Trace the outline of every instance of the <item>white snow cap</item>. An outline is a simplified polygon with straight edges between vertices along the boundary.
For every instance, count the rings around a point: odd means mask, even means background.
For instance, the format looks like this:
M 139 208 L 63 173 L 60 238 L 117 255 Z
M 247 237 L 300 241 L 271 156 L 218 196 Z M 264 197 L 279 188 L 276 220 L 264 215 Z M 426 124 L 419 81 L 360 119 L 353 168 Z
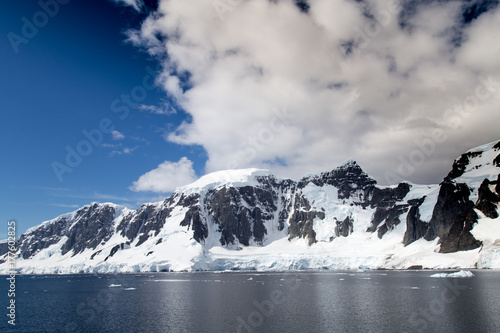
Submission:
M 495 165 L 494 161 L 499 154 L 499 148 L 494 148 L 500 141 L 496 141 L 471 149 L 466 153 L 479 153 L 481 155 L 469 157 L 469 161 L 462 175 L 454 179 L 454 182 L 459 183 L 466 183 L 476 192 L 478 187 L 479 187 L 485 178 L 487 178 L 491 181 L 496 180 L 500 171 L 499 167 Z M 477 193 L 474 193 L 472 199 L 477 200 Z
M 483 152 L 487 151 L 492 150 L 495 145 L 499 143 L 500 143 L 500 141 L 497 140 L 497 141 L 490 142 L 490 143 L 479 146 L 471 149 L 467 151 L 467 153 L 474 152 Z
M 214 172 L 201 177 L 200 179 L 188 185 L 176 188 L 176 192 L 181 192 L 185 194 L 189 194 L 203 191 L 204 190 L 209 190 L 224 186 L 231 186 L 235 187 L 248 186 L 254 186 L 259 184 L 255 177 L 264 177 L 266 176 L 275 177 L 274 173 L 271 170 L 251 168 L 249 169 L 227 170 Z

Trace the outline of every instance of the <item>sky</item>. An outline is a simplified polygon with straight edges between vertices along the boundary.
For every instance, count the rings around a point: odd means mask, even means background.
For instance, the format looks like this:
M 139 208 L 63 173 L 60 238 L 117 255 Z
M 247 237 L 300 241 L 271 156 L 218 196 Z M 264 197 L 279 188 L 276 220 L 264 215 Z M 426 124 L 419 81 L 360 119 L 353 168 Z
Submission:
M 352 158 L 383 186 L 406 180 L 422 184 L 439 183 L 450 170 L 454 159 L 470 148 L 500 139 L 500 10 L 499 1 L 469 0 L 389 0 L 187 0 L 92 0 L 59 0 L 23 1 L 7 0 L 0 3 L 0 73 L 1 146 L 0 181 L 0 220 L 5 221 L 5 231 L 0 229 L 0 238 L 5 237 L 8 219 L 17 219 L 18 235 L 28 228 L 92 202 L 112 202 L 134 208 L 145 202 L 160 201 L 179 187 L 213 171 L 254 167 L 273 170 L 280 177 L 299 178 L 307 173 L 331 170 Z

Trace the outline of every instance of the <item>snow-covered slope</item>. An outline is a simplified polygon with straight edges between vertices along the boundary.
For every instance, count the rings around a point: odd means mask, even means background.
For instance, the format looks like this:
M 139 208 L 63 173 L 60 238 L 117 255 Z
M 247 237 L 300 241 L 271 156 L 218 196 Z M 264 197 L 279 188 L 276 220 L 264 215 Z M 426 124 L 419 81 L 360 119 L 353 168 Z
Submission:
M 93 203 L 30 229 L 20 237 L 17 243 L 17 268 L 22 273 L 54 273 L 223 270 L 239 269 L 254 270 L 392 268 L 426 267 L 431 268 L 500 268 L 500 220 L 498 212 L 500 197 L 500 143 L 496 142 L 470 150 L 455 161 L 452 170 L 440 185 L 417 185 L 405 182 L 394 186 L 379 186 L 353 159 L 333 170 L 295 180 L 278 178 L 271 171 L 254 169 L 222 171 L 204 176 L 192 184 L 179 188 L 162 202 L 145 204 L 135 211 L 109 203 Z M 0 273 L 8 271 L 5 251 L 1 249 Z

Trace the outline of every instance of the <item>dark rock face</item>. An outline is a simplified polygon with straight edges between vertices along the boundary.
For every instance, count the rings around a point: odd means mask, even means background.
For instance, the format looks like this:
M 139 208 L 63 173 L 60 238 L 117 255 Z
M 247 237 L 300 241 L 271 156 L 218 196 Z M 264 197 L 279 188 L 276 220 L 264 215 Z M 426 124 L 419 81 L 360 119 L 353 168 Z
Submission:
M 397 225 L 401 222 L 399 216 L 405 213 L 408 209 L 408 205 L 404 204 L 398 204 L 400 205 L 395 205 L 389 208 L 382 207 L 378 207 L 373 215 L 370 227 L 367 230 L 367 232 L 374 232 L 378 230 L 378 234 L 379 238 L 382 238 L 384 234 L 388 231 L 392 230 Z
M 200 198 L 199 194 L 195 193 L 188 196 L 183 195 L 182 194 L 178 204 L 184 207 L 189 207 L 189 208 L 180 224 L 182 226 L 186 226 L 193 230 L 193 236 L 196 241 L 202 244 L 208 236 L 208 228 L 205 220 L 202 213 L 200 203 Z
M 477 248 L 481 246 L 481 242 L 477 241 L 470 232 L 477 221 L 478 217 L 474 209 L 470 209 L 465 215 L 465 217 L 462 215 L 457 216 L 455 223 L 452 226 L 448 235 L 444 240 L 441 245 L 440 249 L 440 253 L 448 253 L 460 251 L 464 251 L 471 250 Z
M 348 237 L 353 231 L 353 220 L 352 216 L 348 216 L 342 221 L 336 221 L 335 233 L 337 237 L 341 236 L 344 237 Z
M 93 260 L 95 256 L 101 253 L 102 251 L 103 250 L 99 250 L 95 252 L 91 255 L 90 260 Z
M 478 189 L 478 199 L 475 205 L 469 200 L 469 192 L 465 184 L 449 184 L 448 182 L 457 177 L 461 176 L 470 162 L 471 158 L 481 156 L 483 152 L 469 152 L 461 156 L 453 165 L 453 169 L 442 184 L 443 193 L 438 199 L 438 203 L 435 208 L 436 219 L 433 214 L 433 219 L 437 223 L 440 219 L 443 223 L 441 228 L 436 228 L 435 227 L 427 233 L 426 238 L 430 238 L 436 234 L 441 238 L 441 243 L 440 253 L 447 253 L 474 249 L 481 246 L 481 242 L 477 241 L 470 232 L 478 220 L 478 216 L 475 210 L 481 211 L 485 215 L 491 218 L 495 218 L 499 216 L 497 206 L 500 201 L 500 195 L 499 186 L 500 176 L 499 174 L 497 180 L 492 182 L 485 178 Z M 500 141 L 493 146 L 494 150 L 500 150 Z M 498 166 L 499 155 L 493 161 L 493 165 Z M 451 221 L 452 223 L 448 232 L 445 231 Z M 490 189 L 495 184 L 494 191 Z M 439 229 L 440 233 L 435 230 Z M 451 213 L 455 210 L 455 214 Z
M 325 218 L 325 213 L 321 211 L 312 210 L 310 204 L 307 199 L 303 197 L 296 193 L 295 198 L 295 203 L 293 208 L 293 212 L 289 222 L 288 235 L 289 233 L 289 239 L 298 238 L 307 238 L 309 245 L 310 245 L 316 242 L 316 233 L 313 228 L 313 223 L 315 218 L 318 218 L 322 220 Z
M 194 194 L 187 195 L 181 194 L 179 199 L 178 204 L 179 205 L 183 207 L 191 207 L 196 205 L 199 204 L 200 195 L 198 193 L 194 193 Z M 165 200 L 168 206 L 172 206 L 175 202 L 176 193 L 172 195 L 172 196 Z
M 294 196 L 296 188 L 296 183 L 291 180 L 284 180 L 280 185 L 280 191 L 278 202 L 279 211 L 278 212 L 278 231 L 282 231 L 284 229 L 289 217 L 292 210 L 293 203 L 292 198 Z
M 461 176 L 465 172 L 466 168 L 469 164 L 471 159 L 482 155 L 482 152 L 467 152 L 469 153 L 462 154 L 461 157 L 454 161 L 452 168 L 452 169 L 448 175 L 446 176 L 445 181 L 450 181 L 456 178 Z
M 409 206 L 399 204 L 408 193 L 412 187 L 407 183 L 401 183 L 397 187 L 389 188 L 382 188 L 376 187 L 376 181 L 368 176 L 356 162 L 352 161 L 330 172 L 323 173 L 317 176 L 304 178 L 298 183 L 297 188 L 302 189 L 310 183 L 319 186 L 332 185 L 338 189 L 338 199 L 343 200 L 349 199 L 353 204 L 366 208 L 367 207 L 376 208 L 371 225 L 367 231 L 372 232 L 379 231 L 378 234 L 381 237 L 400 223 L 399 215 L 405 213 Z M 310 206 L 306 203 L 295 207 L 295 211 L 300 208 L 308 213 L 295 213 L 290 220 L 289 234 L 290 238 L 299 237 L 307 237 L 310 244 L 315 242 L 315 233 L 312 227 L 314 217 L 324 219 L 324 214 L 320 211 L 314 212 L 310 211 Z M 352 218 L 348 218 L 343 221 L 337 221 L 337 225 L 335 229 L 335 234 L 344 236 L 349 235 L 353 230 Z M 296 197 L 295 202 L 300 202 L 300 198 Z M 379 225 L 383 225 L 379 230 Z
M 493 165 L 497 166 L 495 167 L 500 167 L 500 153 L 493 161 Z
M 379 231 L 378 235 L 381 237 L 400 223 L 399 215 L 404 214 L 408 208 L 408 205 L 400 204 L 403 198 L 407 195 L 412 187 L 407 183 L 401 183 L 397 187 L 387 188 L 380 188 L 376 186 L 376 181 L 368 176 L 355 161 L 351 161 L 346 164 L 329 172 L 322 173 L 316 176 L 303 178 L 297 185 L 297 189 L 304 189 L 310 182 L 319 187 L 330 185 L 338 188 L 338 199 L 343 201 L 348 200 L 353 204 L 365 208 L 369 207 L 376 208 L 371 225 L 367 230 L 371 232 Z M 314 218 L 324 219 L 325 215 L 323 211 L 316 211 L 311 209 L 311 205 L 302 198 L 299 191 L 295 198 L 295 207 L 289 222 L 289 238 L 301 237 L 307 238 L 310 244 L 316 242 L 316 235 L 313 228 L 313 222 Z M 353 220 L 351 216 L 342 221 L 336 221 L 335 232 L 337 236 L 348 236 L 353 230 Z M 381 229 L 377 228 L 382 225 Z
M 212 194 L 209 207 L 209 214 L 214 219 L 214 223 L 218 224 L 221 235 L 220 241 L 222 245 L 227 245 L 235 242 L 236 238 L 242 245 L 249 245 L 251 230 L 250 222 L 248 218 L 248 210 L 244 207 L 240 207 L 230 202 L 239 202 L 239 193 L 233 188 L 224 188 Z
M 398 225 L 401 221 L 399 217 L 403 214 L 408 210 L 408 205 L 403 204 L 401 205 L 396 205 L 391 208 L 388 212 L 388 214 L 385 220 L 385 222 L 382 226 L 378 228 L 378 236 L 380 239 L 389 231 L 394 229 L 394 227 Z
M 420 215 L 419 208 L 424 201 L 426 197 L 424 196 L 423 198 L 415 200 L 409 200 L 410 208 L 407 215 L 407 222 L 406 220 L 407 228 L 403 240 L 403 244 L 406 246 L 421 238 L 426 234 L 428 227 L 428 223 L 424 222 L 420 219 Z
M 470 232 L 479 219 L 475 209 L 479 210 L 489 218 L 497 218 L 499 215 L 497 210 L 497 206 L 500 201 L 500 196 L 496 193 L 492 192 L 490 188 L 491 185 L 498 185 L 496 181 L 492 182 L 485 178 L 478 189 L 478 199 L 475 206 L 462 214 L 457 215 L 454 223 L 450 229 L 449 233 L 442 243 L 440 250 L 441 253 L 446 253 L 469 250 L 477 248 L 481 246 L 481 242 L 477 241 Z
M 455 184 L 451 182 L 442 181 L 436 204 L 433 210 L 432 218 L 431 218 L 425 238 L 427 240 L 432 240 L 439 236 L 441 241 L 445 240 L 450 230 L 451 226 L 455 223 L 458 216 L 464 217 L 467 213 L 475 204 L 469 199 L 470 195 L 470 191 L 467 185 L 462 183 Z
M 2 256 L 8 252 L 8 243 L 6 242 L 0 242 L 0 256 Z
M 378 235 L 380 239 L 389 231 L 401 222 L 399 216 L 405 213 L 408 209 L 408 205 L 400 203 L 410 190 L 410 185 L 406 183 L 401 183 L 395 188 L 374 188 L 371 199 L 369 202 L 371 207 L 376 209 L 373 215 L 370 227 L 367 230 L 367 232 L 374 232 L 378 230 Z
M 208 236 L 208 229 L 206 223 L 203 219 L 200 208 L 199 206 L 193 206 L 187 211 L 183 220 L 180 225 L 182 226 L 186 226 L 190 228 L 194 231 L 193 236 L 197 242 L 202 243 Z
M 111 257 L 120 249 L 120 245 L 117 245 L 115 246 L 111 249 L 109 255 L 103 260 L 106 261 Z
M 500 153 L 493 161 L 493 165 L 497 167 L 500 167 Z M 494 150 L 496 151 L 500 150 L 500 141 L 498 141 L 493 147 Z
M 297 187 L 301 189 L 305 187 L 310 182 L 318 186 L 331 185 L 338 188 L 338 200 L 347 199 L 351 198 L 356 199 L 357 202 L 362 203 L 366 202 L 375 187 L 376 181 L 367 175 L 355 161 L 351 161 L 343 166 L 329 172 L 321 173 L 320 175 L 312 177 L 307 177 L 300 180 Z
M 500 201 L 500 196 L 496 193 L 492 192 L 490 189 L 490 184 L 493 185 L 498 182 L 491 182 L 485 178 L 478 190 L 478 200 L 475 206 L 478 209 L 482 212 L 488 217 L 493 219 L 499 216 L 497 209 L 497 205 Z
M 499 174 L 497 179 L 495 189 L 496 193 L 500 195 L 500 174 Z
M 238 188 L 232 187 L 224 187 L 210 192 L 205 199 L 205 204 L 208 208 L 208 214 L 219 227 L 221 234 L 220 241 L 222 245 L 234 244 L 236 240 L 243 245 L 249 245 L 252 236 L 257 243 L 262 243 L 267 232 L 264 222 L 273 220 L 277 207 L 278 196 L 270 184 L 266 184 L 262 187 L 255 187 L 247 186 Z
M 36 229 L 30 233 L 23 234 L 18 241 L 21 254 L 24 259 L 30 258 L 40 251 L 60 241 L 66 235 L 67 239 L 61 248 L 61 255 L 70 252 L 74 255 L 78 254 L 87 249 L 94 249 L 100 244 L 106 243 L 113 234 L 113 225 L 116 214 L 114 207 L 104 204 L 94 204 L 84 207 L 75 212 L 73 218 L 62 217 L 42 227 Z M 141 244 L 148 239 L 150 235 L 156 235 L 161 229 L 171 210 L 168 206 L 158 211 L 154 205 L 144 205 L 135 212 L 124 217 L 116 230 L 131 241 L 138 239 L 137 245 Z M 99 253 L 95 253 L 90 257 L 94 257 Z
M 490 218 L 496 218 L 499 216 L 497 208 L 500 201 L 500 196 L 497 192 L 498 180 L 492 182 L 485 178 L 478 189 L 478 199 L 475 205 L 465 210 L 458 214 L 456 214 L 454 222 L 451 227 L 448 234 L 444 238 L 440 250 L 441 253 L 446 253 L 469 250 L 477 248 L 481 246 L 481 242 L 477 241 L 470 232 L 478 220 L 478 216 L 475 210 L 479 210 L 485 215 Z M 490 188 L 496 184 L 494 192 Z M 470 203 L 466 206 L 469 207 Z
M 54 244 L 58 243 L 65 234 L 70 224 L 70 219 L 63 217 L 57 219 L 54 222 L 36 229 L 32 232 L 23 234 L 18 240 L 18 248 L 20 249 L 21 257 L 24 259 L 30 258 L 40 251 Z
M 96 203 L 90 206 L 80 209 L 77 213 L 75 219 L 78 223 L 74 223 L 66 234 L 68 239 L 61 249 L 63 255 L 64 254 L 72 250 L 74 255 L 84 251 L 87 248 L 95 249 L 101 242 L 106 242 L 112 235 L 111 230 L 115 214 L 115 208 L 108 206 L 103 206 Z
M 389 209 L 387 208 L 381 207 L 377 207 L 372 217 L 372 219 L 370 227 L 368 227 L 367 232 L 375 232 L 380 224 L 389 216 Z
M 496 181 L 491 183 L 488 179 L 484 179 L 484 180 L 478 189 L 478 199 L 476 203 L 473 207 L 462 213 L 456 215 L 455 220 L 448 234 L 441 244 L 440 253 L 447 253 L 474 249 L 481 246 L 481 242 L 477 241 L 470 232 L 479 218 L 475 210 L 479 210 L 488 217 L 493 218 L 498 218 L 497 204 L 500 202 L 500 197 L 498 194 L 491 191 L 490 185 L 495 185 Z
M 164 205 L 159 211 L 156 205 L 152 204 L 145 204 L 136 211 L 124 218 L 116 230 L 121 231 L 121 235 L 126 237 L 131 241 L 135 240 L 138 236 L 138 241 L 136 246 L 138 246 L 146 241 L 151 235 L 156 236 L 164 225 L 165 221 L 170 215 L 172 208 Z
M 309 245 L 310 245 L 316 242 L 316 233 L 313 228 L 313 222 L 316 217 L 324 219 L 324 212 L 309 211 L 311 212 L 297 211 L 291 216 L 290 222 L 289 233 L 289 239 L 298 238 L 307 238 Z
M 382 207 L 384 208 L 393 207 L 396 203 L 401 201 L 410 191 L 411 187 L 408 183 L 403 182 L 399 184 L 396 188 L 385 188 L 381 189 L 379 188 L 374 188 L 373 191 L 371 200 L 369 202 L 371 207 L 374 208 Z
M 62 237 L 67 236 L 67 240 L 63 245 L 61 249 L 62 255 L 72 251 L 74 255 L 80 253 L 88 248 L 94 249 L 102 242 L 106 242 L 112 235 L 111 229 L 115 214 L 115 210 L 112 206 L 100 205 L 96 203 L 86 206 L 76 211 L 73 218 L 61 217 L 50 223 L 40 227 L 29 233 L 23 234 L 17 242 L 22 258 L 26 259 L 31 257 L 40 251 L 60 241 Z

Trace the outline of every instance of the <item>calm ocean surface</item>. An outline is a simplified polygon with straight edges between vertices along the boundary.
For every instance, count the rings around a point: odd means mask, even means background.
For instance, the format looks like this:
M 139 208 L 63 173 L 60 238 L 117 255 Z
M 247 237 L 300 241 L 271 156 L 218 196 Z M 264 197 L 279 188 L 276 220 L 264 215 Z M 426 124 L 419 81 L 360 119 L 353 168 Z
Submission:
M 364 272 L 300 272 L 272 273 L 226 272 L 121 274 L 117 275 L 64 275 L 18 276 L 16 284 L 16 327 L 7 324 L 8 284 L 3 275 L 0 285 L 3 294 L 1 332 L 211 332 L 299 332 L 303 333 L 326 332 L 500 332 L 500 271 L 473 271 L 473 278 L 432 278 L 432 271 L 368 271 Z

